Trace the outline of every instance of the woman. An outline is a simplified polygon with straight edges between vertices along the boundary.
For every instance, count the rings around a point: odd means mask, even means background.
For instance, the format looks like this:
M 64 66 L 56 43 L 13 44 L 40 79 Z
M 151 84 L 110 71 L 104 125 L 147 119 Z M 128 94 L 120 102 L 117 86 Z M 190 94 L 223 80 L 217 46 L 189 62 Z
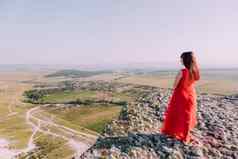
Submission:
M 200 72 L 197 63 L 196 59 L 193 52 L 184 52 L 181 56 L 181 61 L 185 68 L 180 71 L 176 77 L 173 88 L 174 89 L 173 94 L 168 105 L 168 107 L 165 113 L 165 119 L 163 125 L 161 129 L 161 133 L 175 138 L 185 143 L 186 143 L 190 142 L 191 138 L 190 131 L 194 128 L 197 123 L 196 114 L 196 94 L 194 86 L 195 81 L 198 81 L 200 78 Z

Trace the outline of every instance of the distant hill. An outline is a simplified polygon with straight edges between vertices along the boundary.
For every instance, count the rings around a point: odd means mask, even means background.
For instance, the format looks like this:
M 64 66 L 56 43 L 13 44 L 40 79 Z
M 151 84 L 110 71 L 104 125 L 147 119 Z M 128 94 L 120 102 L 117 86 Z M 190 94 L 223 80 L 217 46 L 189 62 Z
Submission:
M 112 73 L 112 71 L 85 71 L 72 69 L 68 69 L 66 70 L 61 70 L 51 74 L 46 75 L 46 77 L 70 77 L 75 78 L 84 77 L 88 77 L 101 74 L 108 73 Z

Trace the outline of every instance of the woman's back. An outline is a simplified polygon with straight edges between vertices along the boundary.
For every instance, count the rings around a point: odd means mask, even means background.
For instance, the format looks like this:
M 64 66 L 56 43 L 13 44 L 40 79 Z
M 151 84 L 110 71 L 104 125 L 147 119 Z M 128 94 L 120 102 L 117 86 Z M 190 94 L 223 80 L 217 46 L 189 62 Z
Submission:
M 178 85 L 175 89 L 182 91 L 192 92 L 196 91 L 194 89 L 194 84 L 196 80 L 194 79 L 196 78 L 191 78 L 189 70 L 186 68 L 185 68 L 181 70 L 182 72 L 182 77 Z

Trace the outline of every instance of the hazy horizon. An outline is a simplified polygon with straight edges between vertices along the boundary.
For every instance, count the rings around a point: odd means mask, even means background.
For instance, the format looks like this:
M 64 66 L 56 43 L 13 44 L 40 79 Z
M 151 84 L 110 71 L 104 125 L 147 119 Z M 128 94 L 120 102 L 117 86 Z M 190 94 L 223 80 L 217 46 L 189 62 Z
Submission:
M 90 64 L 80 65 L 74 64 L 76 65 L 68 64 L 19 64 L 0 64 L 0 71 L 28 70 L 34 70 L 45 71 L 50 70 L 54 71 L 61 70 L 87 70 L 91 71 L 98 70 L 108 70 L 114 71 L 118 70 L 124 71 L 128 70 L 134 71 L 138 70 L 145 71 L 174 71 L 176 72 L 185 66 L 179 65 L 176 67 L 172 67 L 168 65 L 162 65 L 164 66 L 145 64 L 134 63 L 132 64 L 121 64 L 115 65 L 111 64 Z M 231 71 L 233 70 L 237 72 L 238 71 L 238 67 L 200 67 L 201 70 L 204 71 Z
M 147 1 L 139 0 L 133 0 L 129 2 L 123 1 L 92 1 L 88 2 L 75 0 L 64 1 L 58 0 L 47 1 L 47 0 L 36 1 L 24 0 L 20 1 L 14 0 L 2 0 L 0 3 L 0 54 L 1 52 L 0 64 L 26 64 L 59 65 L 116 66 L 125 65 L 132 66 L 168 68 L 175 68 L 180 67 L 179 58 L 181 52 L 193 49 L 198 57 L 199 63 L 202 68 L 238 68 L 237 56 L 238 46 L 236 43 L 238 36 L 237 28 L 238 24 L 235 20 L 238 16 L 237 1 L 192 1 L 186 0 L 178 1 L 170 0 L 166 1 L 158 0 Z

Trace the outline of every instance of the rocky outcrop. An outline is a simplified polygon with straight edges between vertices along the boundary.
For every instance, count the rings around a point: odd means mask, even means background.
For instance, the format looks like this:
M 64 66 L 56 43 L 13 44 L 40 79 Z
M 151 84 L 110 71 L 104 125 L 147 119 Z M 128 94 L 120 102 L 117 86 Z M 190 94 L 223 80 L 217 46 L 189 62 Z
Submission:
M 202 94 L 198 98 L 197 112 L 198 122 L 197 127 L 192 132 L 199 142 L 194 142 L 189 144 L 185 144 L 172 138 L 159 134 L 159 129 L 161 125 L 171 91 L 155 88 L 145 87 L 136 100 L 123 109 L 120 118 L 114 121 L 106 127 L 105 132 L 90 149 L 81 156 L 76 158 L 86 159 L 109 158 L 132 159 L 156 159 L 160 158 L 171 159 L 215 159 L 238 159 L 238 100 L 237 96 L 219 96 Z

